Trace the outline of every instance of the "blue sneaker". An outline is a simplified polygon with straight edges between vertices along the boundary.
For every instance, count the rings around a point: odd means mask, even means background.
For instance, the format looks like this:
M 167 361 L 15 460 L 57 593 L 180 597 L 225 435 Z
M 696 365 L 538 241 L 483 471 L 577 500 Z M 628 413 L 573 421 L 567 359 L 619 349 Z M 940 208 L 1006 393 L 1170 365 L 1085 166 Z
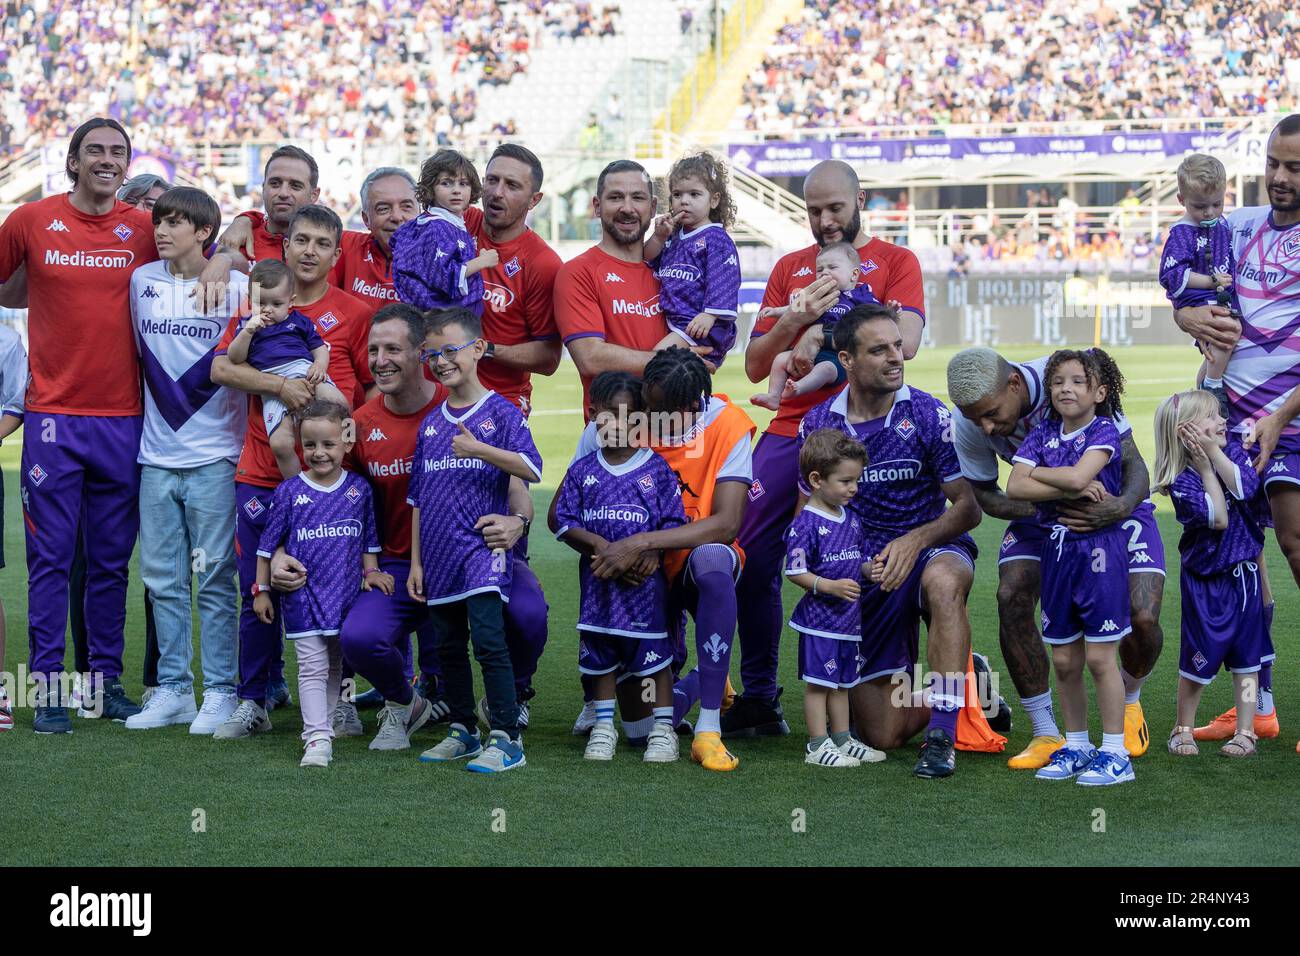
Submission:
M 479 756 L 467 764 L 467 769 L 472 772 L 483 773 L 497 773 L 525 766 L 526 762 L 521 739 L 512 741 L 504 731 L 493 731 L 489 737 L 488 745 Z
M 1035 777 L 1039 779 L 1052 780 L 1065 780 L 1074 778 L 1089 768 L 1097 757 L 1099 752 L 1094 749 L 1085 750 L 1066 746 L 1056 750 L 1052 755 L 1048 764 L 1037 771 Z
M 278 682 L 269 682 L 266 689 L 266 699 L 265 709 L 268 713 L 279 707 L 289 707 L 292 703 L 292 698 L 286 681 L 282 680 Z
M 33 729 L 35 733 L 44 735 L 59 734 L 72 734 L 72 728 L 68 708 L 60 706 L 37 706 L 35 710 Z
M 478 756 L 484 750 L 477 731 L 471 733 L 462 724 L 452 723 L 446 738 L 438 744 L 422 753 L 419 759 L 422 762 L 447 762 L 461 758 Z
M 1076 783 L 1085 786 L 1107 786 L 1135 780 L 1131 759 L 1128 756 L 1102 750 L 1089 766 L 1086 771 L 1079 776 Z
M 385 701 L 382 694 L 376 689 L 372 687 L 371 689 L 361 694 L 355 696 L 353 702 L 358 709 L 376 709 L 385 705 Z

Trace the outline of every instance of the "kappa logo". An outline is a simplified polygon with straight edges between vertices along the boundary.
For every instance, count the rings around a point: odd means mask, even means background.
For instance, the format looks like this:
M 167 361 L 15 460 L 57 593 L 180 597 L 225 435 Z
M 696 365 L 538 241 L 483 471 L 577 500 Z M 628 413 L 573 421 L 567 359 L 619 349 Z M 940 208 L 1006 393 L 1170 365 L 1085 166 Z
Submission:
M 838 669 L 837 663 L 832 659 L 827 659 L 824 664 L 823 667 L 828 675 L 833 675 Z
M 661 659 L 661 655 L 652 650 L 645 653 L 643 660 L 643 665 L 647 665 L 652 664 Z
M 765 491 L 760 480 L 754 479 L 748 493 L 748 497 L 750 501 L 756 500 L 764 495 Z
M 1177 259 L 1172 256 L 1167 256 L 1164 261 L 1164 268 L 1168 269 L 1174 267 L 1177 263 Z
M 916 427 L 909 418 L 905 417 L 894 427 L 894 431 L 904 440 L 908 440 L 916 430 Z
M 33 484 L 39 487 L 48 476 L 48 473 L 38 464 L 34 464 L 29 471 L 28 474 Z
M 709 641 L 705 643 L 704 648 L 710 653 L 712 661 L 716 663 L 720 662 L 721 656 L 729 650 L 729 645 L 722 641 L 719 634 L 713 632 Z
M 517 255 L 503 265 L 503 269 L 507 277 L 514 277 L 522 268 Z
M 490 417 L 481 422 L 478 426 L 480 433 L 484 435 L 493 435 L 496 430 L 494 422 Z
M 1272 464 L 1268 470 L 1269 474 L 1283 473 L 1288 472 L 1288 468 L 1285 459 L 1276 459 Z
M 1141 550 L 1130 553 L 1130 565 L 1137 565 L 1150 564 L 1154 561 L 1145 550 Z
M 332 311 L 326 311 L 317 321 L 322 330 L 327 331 L 331 330 L 339 324 L 339 320 L 333 315 Z
M 458 250 L 463 250 L 467 247 L 463 240 L 457 240 L 457 246 Z
M 257 519 L 266 509 L 260 500 L 256 498 L 252 498 L 244 505 L 244 509 L 251 519 Z
M 47 231 L 62 232 L 68 232 L 70 231 L 66 225 L 59 219 L 55 217 L 47 226 Z
M 294 501 L 294 506 L 304 505 L 308 505 L 312 503 L 312 499 L 308 496 L 304 494 L 298 494 Z
M 1110 633 L 1118 630 L 1118 627 L 1113 620 L 1107 618 L 1100 629 L 1100 633 Z
M 586 475 L 581 486 L 584 488 L 599 484 L 599 479 L 592 475 Z
M 387 437 L 379 427 L 373 427 L 367 438 L 368 441 L 386 441 Z
M 1203 670 L 1208 665 L 1208 661 L 1199 650 L 1193 657 L 1192 662 L 1198 671 Z
M 113 230 L 114 234 L 123 242 L 127 241 L 134 233 L 134 230 L 123 223 L 119 223 Z
M 141 297 L 145 299 L 160 299 L 161 295 L 156 291 L 152 285 L 150 285 L 145 287 L 144 291 L 141 293 Z
M 373 253 L 371 249 L 367 249 L 366 253 L 363 259 L 364 262 L 371 263 L 373 262 Z
M 1198 235 L 1195 244 L 1195 248 L 1198 250 L 1202 249 L 1208 245 L 1208 238 L 1204 235 Z
M 361 496 L 361 491 L 355 486 L 351 486 L 344 495 L 351 501 L 356 502 Z
M 1055 449 L 1059 448 L 1060 443 L 1058 438 L 1054 437 L 1047 440 L 1045 446 L 1050 449 Z
M 726 260 L 725 264 L 729 265 L 734 266 L 738 265 L 738 258 L 735 254 L 731 254 Z
M 812 275 L 813 271 L 810 267 L 805 266 L 791 274 L 793 278 L 797 278 Z
M 606 283 L 624 283 L 625 281 L 622 277 L 615 273 L 611 272 L 607 272 L 605 279 Z
M 819 536 L 825 536 L 831 534 L 830 529 L 823 525 L 818 527 L 818 532 Z
M 650 492 L 654 490 L 654 482 L 651 475 L 643 475 L 638 480 L 639 486 L 645 491 Z
M 436 427 L 432 425 L 428 425 L 424 430 L 424 436 L 427 437 L 435 436 L 437 433 Z

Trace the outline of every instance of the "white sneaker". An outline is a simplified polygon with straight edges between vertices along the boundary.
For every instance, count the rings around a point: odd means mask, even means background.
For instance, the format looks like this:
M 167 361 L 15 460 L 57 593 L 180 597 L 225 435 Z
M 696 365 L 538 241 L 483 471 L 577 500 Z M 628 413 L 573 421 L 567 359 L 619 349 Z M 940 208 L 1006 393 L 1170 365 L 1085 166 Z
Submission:
M 84 705 L 91 700 L 93 693 L 85 674 L 75 672 L 69 709 L 79 717 L 87 719 L 97 719 L 101 714 L 92 708 L 88 709 Z
M 197 735 L 212 735 L 234 712 L 238 706 L 239 702 L 235 693 L 209 690 L 204 692 L 202 704 L 189 729 L 189 733 Z
M 590 760 L 608 761 L 613 759 L 616 750 L 617 732 L 611 722 L 599 722 L 590 731 L 589 740 L 584 753 L 584 758 Z
M 327 767 L 332 759 L 332 739 L 319 733 L 307 741 L 304 748 L 304 754 L 300 762 L 300 767 Z
M 842 768 L 856 767 L 860 765 L 860 761 L 841 752 L 828 736 L 816 750 L 812 750 L 810 745 L 806 745 L 806 763 L 820 766 Z
M 364 735 L 364 726 L 360 718 L 355 704 L 350 701 L 340 699 L 336 705 L 332 717 L 332 726 L 336 736 L 358 737 Z
M 572 733 L 576 736 L 582 736 L 587 735 L 596 723 L 596 711 L 594 701 L 589 701 L 584 703 L 581 711 L 573 726 Z
M 146 685 L 143 689 L 140 701 L 142 707 L 147 703 L 158 690 L 158 686 L 152 686 Z
M 411 735 L 428 721 L 431 714 L 431 708 L 428 701 L 414 693 L 411 705 L 403 706 L 388 703 L 380 712 L 380 726 L 378 732 L 369 745 L 370 750 L 400 750 L 409 748 Z
M 646 748 L 643 758 L 644 762 L 661 763 L 673 762 L 679 759 L 679 741 L 676 731 L 668 724 L 657 721 L 647 738 Z
M 269 731 L 273 728 L 267 710 L 251 700 L 242 700 L 227 720 L 218 726 L 213 735 L 214 739 L 236 739 L 248 737 L 254 734 Z
M 856 759 L 861 763 L 874 763 L 886 760 L 886 754 L 869 746 L 850 735 L 847 739 L 838 749 L 846 756 Z
M 170 687 L 163 686 L 156 689 L 138 713 L 126 718 L 125 725 L 127 729 L 153 729 L 178 724 L 189 723 L 197 717 L 197 711 L 193 691 L 182 693 Z

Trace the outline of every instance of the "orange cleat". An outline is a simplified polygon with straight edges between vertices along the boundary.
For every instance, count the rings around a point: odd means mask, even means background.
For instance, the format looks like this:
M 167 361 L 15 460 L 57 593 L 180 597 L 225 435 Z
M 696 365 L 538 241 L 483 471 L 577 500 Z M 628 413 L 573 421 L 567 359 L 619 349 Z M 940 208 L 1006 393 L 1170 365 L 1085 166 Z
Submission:
M 709 770 L 717 772 L 728 772 L 734 770 L 740 761 L 728 751 L 719 734 L 715 732 L 702 732 L 696 734 L 692 742 L 691 753 L 692 760 Z
M 1195 728 L 1193 732 L 1194 739 L 1201 741 L 1229 740 L 1236 732 L 1237 712 L 1235 706 L 1216 718 L 1210 724 Z M 1261 715 L 1257 712 L 1254 717 L 1254 732 L 1261 739 L 1277 738 L 1281 730 L 1275 709 L 1266 715 Z

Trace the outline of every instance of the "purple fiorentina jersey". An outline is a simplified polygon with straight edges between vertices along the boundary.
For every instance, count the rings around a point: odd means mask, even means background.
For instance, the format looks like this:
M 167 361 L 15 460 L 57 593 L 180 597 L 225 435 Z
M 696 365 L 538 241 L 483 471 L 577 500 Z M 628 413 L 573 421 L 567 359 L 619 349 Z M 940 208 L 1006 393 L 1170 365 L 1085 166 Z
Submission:
M 312 320 L 298 310 L 292 310 L 283 321 L 264 328 L 254 334 L 248 350 L 247 364 L 259 370 L 263 370 L 299 360 L 313 361 L 311 352 L 324 344 Z M 244 318 L 240 324 L 241 331 L 248 320 Z
M 862 572 L 864 535 L 861 523 L 851 510 L 845 507 L 837 518 L 808 503 L 796 516 L 786 535 L 786 576 L 810 572 L 826 581 L 848 578 L 862 583 Z M 841 640 L 861 640 L 861 611 L 858 602 L 845 600 L 821 593 L 814 595 L 810 589 L 799 601 L 790 619 L 791 628 L 805 634 Z
M 823 313 L 820 320 L 824 327 L 834 325 L 849 311 L 858 305 L 871 304 L 881 304 L 868 283 L 861 282 L 852 289 L 847 291 L 841 291 L 839 300 Z
M 660 254 L 652 264 L 661 285 L 660 302 L 665 318 L 669 323 L 685 325 L 698 314 L 707 312 L 729 321 L 733 342 L 741 276 L 736 246 L 720 223 L 710 223 L 686 233 L 677 230 L 666 242 Z
M 1098 415 L 1087 425 L 1069 434 L 1063 434 L 1061 420 L 1053 418 L 1044 419 L 1031 430 L 1013 457 L 1013 461 L 1031 466 L 1058 467 L 1070 467 L 1076 465 L 1090 449 L 1106 451 L 1110 458 L 1097 477 L 1109 494 L 1119 496 L 1122 486 L 1121 435 L 1112 419 Z M 1037 506 L 1040 523 L 1048 527 L 1056 524 L 1057 512 L 1053 502 L 1040 502 Z M 1115 529 L 1114 525 L 1091 533 L 1099 534 Z
M 1159 280 L 1174 308 L 1211 304 L 1216 301 L 1216 290 L 1187 288 L 1188 273 L 1193 272 L 1208 276 L 1218 271 L 1233 276 L 1232 232 L 1225 217 L 1220 216 L 1214 226 L 1209 227 L 1180 222 L 1172 226 L 1161 254 Z
M 557 539 L 576 527 L 612 542 L 635 534 L 686 524 L 679 484 L 671 468 L 659 454 L 643 448 L 621 465 L 609 465 L 600 450 L 573 462 L 565 476 L 558 493 L 556 517 L 559 527 Z M 667 584 L 662 569 L 635 589 L 616 580 L 600 580 L 591 574 L 589 558 L 583 556 L 579 568 L 581 599 L 577 630 L 640 638 L 667 636 L 666 617 Z
M 848 388 L 807 412 L 800 425 L 797 442 L 800 449 L 807 435 L 819 428 L 832 427 L 855 437 L 866 446 L 869 463 L 860 480 L 858 493 L 849 506 L 863 524 L 870 555 L 897 536 L 940 517 L 948 504 L 940 485 L 961 478 L 961 470 L 953 447 L 951 414 L 942 402 L 920 390 L 904 386 L 895 394 L 894 405 L 884 418 L 852 426 L 846 421 Z M 800 490 L 807 495 L 810 491 L 800 478 Z
M 1184 527 L 1179 549 L 1184 570 L 1200 575 L 1211 575 L 1226 571 L 1241 561 L 1256 560 L 1263 546 L 1264 536 L 1256 520 L 1250 503 L 1259 489 L 1259 479 L 1245 454 L 1237 443 L 1230 443 L 1224 452 L 1236 467 L 1237 479 L 1234 487 L 1224 486 L 1224 495 L 1228 509 L 1228 527 L 1221 531 L 1212 530 L 1213 505 L 1198 473 L 1193 468 L 1186 468 L 1175 478 L 1169 489 L 1176 517 Z
M 465 265 L 477 257 L 476 243 L 466 228 L 463 219 L 443 209 L 435 207 L 399 226 L 390 239 L 393 285 L 401 301 L 423 309 L 454 307 L 468 308 L 477 315 L 482 315 L 484 285 L 481 271 L 471 276 L 465 274 Z
M 259 540 L 257 555 L 269 559 L 282 543 L 288 555 L 297 558 L 307 570 L 307 584 L 300 589 L 281 596 L 286 636 L 290 638 L 338 634 L 344 618 L 362 589 L 362 552 L 380 553 L 371 489 L 364 479 L 346 470 L 332 487 L 322 487 L 303 473 L 286 480 L 276 488 L 267 522 Z
M 437 406 L 421 423 L 414 454 L 407 501 L 419 510 L 420 555 L 424 577 L 424 592 L 429 605 L 460 600 L 477 593 L 495 591 L 507 601 L 512 571 L 511 552 L 489 550 L 475 524 L 485 514 L 508 514 L 509 474 L 479 459 L 455 457 L 451 445 L 461 423 L 481 442 L 519 454 L 538 481 L 541 477 L 542 462 L 524 417 L 513 404 L 491 391 L 469 409 L 453 410 L 449 400 Z

